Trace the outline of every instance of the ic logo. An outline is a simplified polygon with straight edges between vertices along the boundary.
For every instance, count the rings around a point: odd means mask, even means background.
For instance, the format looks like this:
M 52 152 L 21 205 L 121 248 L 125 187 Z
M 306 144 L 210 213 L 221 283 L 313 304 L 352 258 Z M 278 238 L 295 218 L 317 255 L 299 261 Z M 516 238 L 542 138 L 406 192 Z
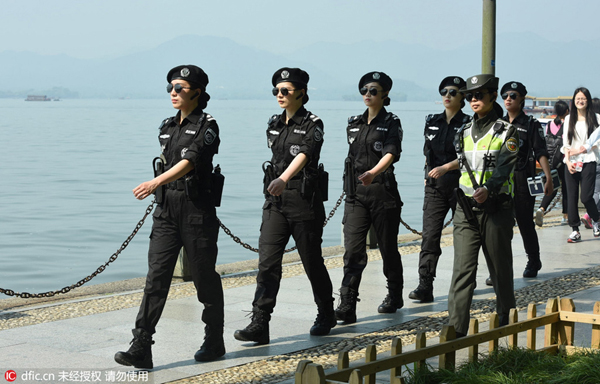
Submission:
M 6 371 L 4 376 L 7 381 L 12 382 L 16 380 L 17 379 L 17 375 L 15 371 L 13 370 L 10 370 Z

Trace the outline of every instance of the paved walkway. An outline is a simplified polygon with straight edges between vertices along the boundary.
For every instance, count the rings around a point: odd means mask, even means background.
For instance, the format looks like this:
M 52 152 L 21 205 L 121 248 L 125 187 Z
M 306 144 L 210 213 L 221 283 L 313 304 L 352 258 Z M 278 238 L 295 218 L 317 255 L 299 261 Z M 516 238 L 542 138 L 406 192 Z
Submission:
M 421 304 L 407 300 L 407 293 L 417 286 L 418 253 L 413 246 L 411 254 L 403 254 L 405 273 L 405 307 L 392 315 L 379 315 L 376 310 L 386 293 L 381 260 L 370 261 L 363 276 L 357 313 L 358 323 L 350 325 L 339 325 L 326 337 L 312 337 L 308 333 L 317 313 L 306 276 L 298 272 L 283 280 L 276 308 L 271 321 L 271 343 L 263 347 L 236 341 L 232 336 L 234 331 L 247 325 L 249 321 L 244 311 L 249 311 L 255 288 L 251 276 L 240 276 L 246 285 L 225 289 L 225 340 L 227 353 L 224 359 L 208 363 L 196 363 L 192 356 L 202 343 L 203 329 L 201 306 L 191 293 L 177 295 L 169 300 L 157 329 L 153 351 L 155 368 L 147 374 L 133 375 L 130 370 L 115 363 L 113 357 L 116 351 L 127 350 L 140 296 L 139 292 L 103 296 L 90 300 L 53 304 L 34 309 L 0 311 L 0 371 L 14 370 L 20 382 L 131 382 L 266 383 L 288 381 L 298 361 L 307 357 L 334 356 L 340 349 L 368 343 L 370 335 L 381 334 L 381 330 L 401 328 L 405 325 L 415 328 L 432 322 L 444 323 L 453 257 L 453 247 L 445 247 L 438 266 L 438 277 L 435 282 L 435 303 Z M 591 230 L 582 230 L 584 241 L 577 244 L 567 244 L 566 240 L 571 231 L 567 226 L 554 226 L 539 229 L 543 268 L 537 278 L 525 279 L 521 277 L 526 260 L 520 235 L 516 234 L 513 241 L 515 289 L 524 292 L 525 298 L 541 303 L 558 292 L 561 296 L 575 298 L 578 312 L 590 312 L 594 302 L 600 299 L 596 286 L 600 284 L 597 268 L 600 239 L 593 238 Z M 483 283 L 488 274 L 482 254 L 475 299 L 484 304 L 493 296 L 493 289 Z M 340 257 L 327 259 L 332 266 L 330 273 L 335 288 L 339 286 L 343 272 L 339 265 Z M 55 321 L 45 319 L 49 312 L 58 312 L 65 318 Z M 92 308 L 100 303 L 107 307 L 103 312 Z M 178 288 L 193 292 L 188 282 Z M 45 380 L 40 374 L 54 375 L 54 380 Z M 111 301 L 119 301 L 118 309 L 112 310 Z M 33 325 L 16 326 L 18 320 Z M 577 279 L 582 270 L 592 271 Z M 333 364 L 335 358 L 325 360 Z

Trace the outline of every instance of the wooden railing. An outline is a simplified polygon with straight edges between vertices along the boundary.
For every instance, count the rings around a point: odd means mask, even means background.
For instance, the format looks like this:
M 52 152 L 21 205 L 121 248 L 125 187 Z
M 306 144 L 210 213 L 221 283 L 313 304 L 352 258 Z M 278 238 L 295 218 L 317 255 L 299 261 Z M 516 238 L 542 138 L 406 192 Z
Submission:
M 391 356 L 377 360 L 376 345 L 370 345 L 366 348 L 365 361 L 350 367 L 348 351 L 341 351 L 338 357 L 337 369 L 326 374 L 323 367 L 308 360 L 299 361 L 295 375 L 295 384 L 338 384 L 342 383 L 359 384 L 374 384 L 376 373 L 390 370 L 391 384 L 403 384 L 404 380 L 401 375 L 403 365 L 415 364 L 415 369 L 425 364 L 426 359 L 438 356 L 440 368 L 454 369 L 456 362 L 456 351 L 468 348 L 468 361 L 477 361 L 480 343 L 489 343 L 489 351 L 498 350 L 499 338 L 508 337 L 508 347 L 517 347 L 518 335 L 526 331 L 526 348 L 536 350 L 536 328 L 545 327 L 544 338 L 544 347 L 536 351 L 557 354 L 560 346 L 573 346 L 575 323 L 592 324 L 591 348 L 600 350 L 600 302 L 596 302 L 592 314 L 576 313 L 572 299 L 548 299 L 545 315 L 537 316 L 535 304 L 529 304 L 527 312 L 527 319 L 519 322 L 517 309 L 511 309 L 508 326 L 499 327 L 499 319 L 496 313 L 491 314 L 489 331 L 479 332 L 479 321 L 471 318 L 469 335 L 456 340 L 454 327 L 447 325 L 443 326 L 438 344 L 427 347 L 425 332 L 419 332 L 416 337 L 415 350 L 402 353 L 402 344 L 400 338 L 393 338 L 391 349 Z

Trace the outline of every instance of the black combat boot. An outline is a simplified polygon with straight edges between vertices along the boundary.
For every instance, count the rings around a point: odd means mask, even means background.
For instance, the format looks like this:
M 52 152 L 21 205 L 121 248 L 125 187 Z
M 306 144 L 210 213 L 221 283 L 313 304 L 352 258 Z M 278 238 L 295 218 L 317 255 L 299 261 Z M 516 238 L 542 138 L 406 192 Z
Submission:
M 541 260 L 539 258 L 535 259 L 533 258 L 529 258 L 527 264 L 523 273 L 523 277 L 530 278 L 532 278 L 537 277 L 538 273 L 542 266 Z
M 130 366 L 134 366 L 135 368 L 152 369 L 153 367 L 151 347 L 154 342 L 152 339 L 152 335 L 143 329 L 133 329 L 132 331 L 134 338 L 130 343 L 131 345 L 127 352 L 117 352 L 114 357 L 115 361 L 121 365 Z
M 403 307 L 404 303 L 401 292 L 394 293 L 390 292 L 386 296 L 382 303 L 378 308 L 378 313 L 395 313 L 399 309 Z
M 428 274 L 429 275 L 419 276 L 419 284 L 417 288 L 409 293 L 409 298 L 413 300 L 418 300 L 422 303 L 434 302 L 433 289 L 433 281 L 434 279 L 432 275 Z
M 258 344 L 267 344 L 270 342 L 269 333 L 269 323 L 271 316 L 266 311 L 255 308 L 252 313 L 251 323 L 245 328 L 241 330 L 236 330 L 234 334 L 234 338 L 241 341 L 252 341 Z
M 337 325 L 336 316 L 333 307 L 333 301 L 324 306 L 318 308 L 318 314 L 313 326 L 311 327 L 310 331 L 310 335 L 321 336 L 329 334 L 331 329 Z
M 194 357 L 196 361 L 201 362 L 213 361 L 221 357 L 225 354 L 225 347 L 223 337 L 223 328 L 221 328 L 206 326 L 205 329 L 205 337 L 204 342 L 199 350 L 195 353 Z
M 361 300 L 358 297 L 358 291 L 348 287 L 342 287 L 340 290 L 340 302 L 338 306 L 335 311 L 335 315 L 336 319 L 345 322 L 346 324 L 355 323 L 357 318 L 356 315 L 356 303 Z

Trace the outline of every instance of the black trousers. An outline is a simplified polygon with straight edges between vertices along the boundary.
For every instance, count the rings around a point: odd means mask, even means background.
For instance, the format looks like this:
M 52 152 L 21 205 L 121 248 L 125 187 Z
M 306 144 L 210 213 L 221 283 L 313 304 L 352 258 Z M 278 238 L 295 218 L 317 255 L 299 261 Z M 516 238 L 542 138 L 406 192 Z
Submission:
M 556 167 L 561 184 L 561 187 L 560 187 L 562 195 L 562 213 L 565 214 L 568 212 L 568 194 L 565 181 L 565 172 L 564 168 L 566 168 L 565 164 L 561 163 L 557 168 Z M 546 210 L 552 201 L 558 193 L 558 189 L 556 189 L 551 195 L 543 196 L 540 207 Z
M 259 243 L 259 268 L 253 307 L 267 312 L 272 313 L 275 306 L 282 276 L 282 261 L 285 248 L 291 235 L 294 239 L 305 271 L 311 284 L 314 299 L 318 307 L 332 307 L 334 302 L 332 284 L 322 256 L 322 237 L 325 215 L 323 203 L 318 193 L 313 194 L 314 199 L 303 199 L 298 190 L 285 189 L 281 197 L 281 202 L 276 204 L 269 201 L 264 204 Z
M 153 334 L 165 305 L 173 273 L 181 246 L 185 248 L 198 298 L 204 305 L 202 320 L 210 328 L 222 333 L 224 321 L 224 309 L 223 292 L 220 275 L 215 271 L 217 255 L 217 241 L 219 228 L 214 206 L 207 206 L 197 202 L 189 201 L 183 191 L 167 190 L 165 200 L 162 206 L 158 206 L 153 214 L 153 222 L 148 258 L 149 267 L 144 294 L 135 325 Z
M 514 200 L 514 206 L 515 216 L 523 242 L 526 253 L 529 259 L 534 260 L 540 260 L 540 250 L 538 238 L 533 219 L 533 214 L 535 203 L 535 197 L 530 194 L 527 183 L 528 171 L 519 171 L 515 170 L 514 175 L 514 183 L 515 187 Z
M 456 199 L 454 195 L 454 188 L 458 187 L 458 181 L 460 177 L 460 173 L 454 174 L 447 174 L 432 183 L 429 180 L 425 186 L 423 210 L 423 225 L 421 251 L 419 257 L 419 267 L 418 271 L 420 276 L 425 276 L 429 275 L 436 276 L 436 271 L 439 258 L 442 252 L 440 245 L 444 221 L 449 210 L 452 210 L 453 215 L 456 208 Z
M 598 221 L 600 216 L 595 202 L 593 197 L 596 179 L 596 162 L 584 163 L 581 172 L 570 173 L 567 167 L 565 167 L 565 182 L 568 192 L 568 216 L 569 226 L 573 227 L 577 227 L 581 224 L 579 214 L 578 203 L 578 199 L 580 195 L 579 188 L 581 183 L 581 202 L 585 207 L 588 214 L 594 221 Z
M 344 243 L 345 249 L 344 258 L 344 275 L 341 286 L 358 290 L 360 284 L 362 273 L 367 264 L 366 239 L 369 228 L 373 225 L 383 261 L 383 272 L 387 280 L 388 291 L 401 294 L 403 287 L 403 268 L 397 242 L 402 202 L 395 183 L 389 188 L 379 182 L 366 186 L 358 183 L 355 196 L 346 198 L 343 222 Z

